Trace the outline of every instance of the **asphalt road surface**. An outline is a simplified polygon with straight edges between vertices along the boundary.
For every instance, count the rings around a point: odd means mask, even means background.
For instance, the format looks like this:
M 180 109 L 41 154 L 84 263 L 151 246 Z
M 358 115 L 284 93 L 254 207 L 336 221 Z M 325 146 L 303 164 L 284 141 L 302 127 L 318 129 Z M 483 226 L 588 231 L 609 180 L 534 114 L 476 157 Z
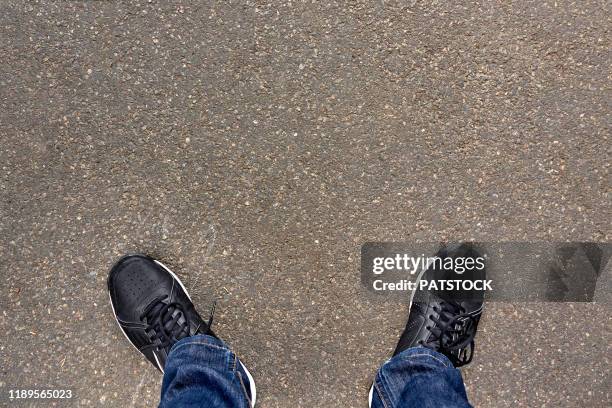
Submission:
M 113 318 L 106 291 L 106 274 L 114 259 L 127 252 L 142 251 L 160 258 L 182 277 L 203 313 L 218 299 L 214 330 L 233 347 L 255 376 L 260 407 L 365 407 L 373 373 L 392 351 L 406 319 L 406 302 L 374 299 L 359 283 L 360 246 L 367 241 L 477 240 L 484 241 L 610 240 L 610 11 L 607 2 L 445 2 L 395 1 L 169 2 L 59 1 L 23 2 L 7 0 L 0 3 L 0 289 L 0 404 L 7 404 L 10 388 L 72 389 L 74 399 L 56 405 L 138 407 L 156 405 L 161 375 L 126 343 Z M 611 304 L 489 302 L 480 325 L 474 363 L 463 371 L 470 399 L 477 407 L 598 407 L 610 405 Z M 9 406 L 41 406 L 32 400 Z

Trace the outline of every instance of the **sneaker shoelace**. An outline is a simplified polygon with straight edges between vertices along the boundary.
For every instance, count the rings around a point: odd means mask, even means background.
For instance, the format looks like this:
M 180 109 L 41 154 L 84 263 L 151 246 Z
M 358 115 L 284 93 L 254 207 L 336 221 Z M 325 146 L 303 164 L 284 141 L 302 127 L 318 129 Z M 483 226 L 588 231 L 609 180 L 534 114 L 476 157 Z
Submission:
M 151 340 L 151 344 L 145 347 L 161 349 L 165 349 L 168 353 L 170 348 L 174 343 L 190 335 L 190 322 L 181 305 L 175 302 L 169 303 L 163 302 L 169 297 L 165 295 L 156 298 L 147 306 L 139 318 L 147 323 L 145 331 Z M 210 334 L 216 304 L 215 300 L 210 314 L 209 319 L 206 323 L 204 334 Z M 195 331 L 197 333 L 201 326 L 198 326 Z
M 439 316 L 430 315 L 429 318 L 434 322 L 434 326 L 427 326 L 427 329 L 431 331 L 431 335 L 426 342 L 420 342 L 420 344 L 426 347 L 431 348 L 447 356 L 456 368 L 471 362 L 473 356 L 475 345 L 474 341 L 476 330 L 476 326 L 478 319 L 478 314 L 467 313 L 463 307 L 455 302 L 442 302 L 439 306 L 435 306 L 434 310 Z
M 145 331 L 153 343 L 147 347 L 155 347 L 160 350 L 169 348 L 177 341 L 189 335 L 190 323 L 181 305 L 175 302 L 169 303 L 165 303 L 167 296 L 160 296 L 152 301 L 145 309 L 140 318 L 148 324 Z

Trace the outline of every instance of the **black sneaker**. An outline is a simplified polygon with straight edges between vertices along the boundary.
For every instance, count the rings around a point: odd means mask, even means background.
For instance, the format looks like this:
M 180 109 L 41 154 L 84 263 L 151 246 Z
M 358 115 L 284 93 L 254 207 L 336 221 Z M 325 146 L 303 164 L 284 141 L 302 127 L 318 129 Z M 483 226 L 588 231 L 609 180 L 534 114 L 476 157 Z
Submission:
M 163 372 L 167 356 L 172 346 L 180 339 L 198 334 L 208 334 L 216 337 L 210 328 L 211 321 L 205 322 L 196 311 L 184 286 L 175 274 L 160 262 L 144 255 L 129 255 L 121 258 L 111 269 L 108 279 L 108 287 L 111 303 L 116 320 L 127 339 L 140 352 L 156 367 Z
M 393 355 L 398 354 L 408 348 L 422 346 L 444 354 L 449 358 L 455 367 L 460 367 L 471 362 L 474 351 L 474 340 L 477 328 L 483 309 L 484 295 L 482 291 L 472 291 L 468 293 L 428 290 L 421 290 L 417 287 L 412 295 L 408 322 Z M 458 274 L 453 270 L 441 269 L 439 264 L 434 263 L 419 275 L 417 282 L 424 279 L 428 281 L 444 279 L 485 279 L 484 258 L 480 258 L 484 265 L 481 270 L 474 270 Z M 461 244 L 442 248 L 435 256 L 444 260 L 470 257 L 475 259 L 482 256 L 469 244 Z

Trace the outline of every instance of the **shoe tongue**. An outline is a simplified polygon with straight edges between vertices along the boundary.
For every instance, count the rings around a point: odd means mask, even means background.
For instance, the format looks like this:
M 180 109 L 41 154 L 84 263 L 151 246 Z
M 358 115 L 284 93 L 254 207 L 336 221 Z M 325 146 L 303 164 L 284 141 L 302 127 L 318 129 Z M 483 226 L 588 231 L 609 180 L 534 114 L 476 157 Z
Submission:
M 146 315 L 147 315 L 147 319 L 151 322 L 157 316 L 160 314 L 162 307 L 163 309 L 165 305 L 163 302 L 159 301 L 154 305 L 151 308 Z
M 166 319 L 163 323 L 165 329 L 169 332 L 167 333 L 172 333 L 174 337 L 178 340 L 184 338 L 189 334 L 184 329 L 185 318 L 182 312 L 174 308 L 170 308 L 167 313 Z
M 157 302 L 151 309 L 147 315 L 149 322 L 151 322 L 155 319 L 160 318 L 160 322 L 167 333 L 171 333 L 176 339 L 180 339 L 189 335 L 181 328 L 185 321 L 185 318 L 182 312 L 173 306 L 166 308 L 166 305 L 162 302 Z M 180 318 L 175 319 L 179 314 Z

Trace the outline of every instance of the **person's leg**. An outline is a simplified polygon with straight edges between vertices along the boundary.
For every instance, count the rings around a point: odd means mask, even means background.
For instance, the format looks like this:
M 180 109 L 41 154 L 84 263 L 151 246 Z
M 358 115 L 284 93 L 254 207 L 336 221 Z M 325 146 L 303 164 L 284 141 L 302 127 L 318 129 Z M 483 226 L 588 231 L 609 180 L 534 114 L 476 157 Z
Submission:
M 375 408 L 406 408 L 410 407 L 429 408 L 462 407 L 470 407 L 465 390 L 461 374 L 446 356 L 424 347 L 415 347 L 407 349 L 384 363 L 377 373 L 372 390 L 370 407 Z
M 140 352 L 159 370 L 165 373 L 162 386 L 160 407 L 251 407 L 255 405 L 256 393 L 254 381 L 246 368 L 220 339 L 212 331 L 209 324 L 199 316 L 185 288 L 176 275 L 158 261 L 143 255 L 130 255 L 120 259 L 111 269 L 108 280 L 108 288 L 114 315 L 123 333 L 133 346 Z
M 250 388 L 253 381 L 248 372 L 232 351 L 218 338 L 206 335 L 198 335 L 179 340 L 170 351 L 165 368 L 161 392 L 160 407 L 201 407 L 205 401 L 207 407 L 224 407 L 247 408 L 254 402 L 255 390 Z
M 457 368 L 470 362 L 473 355 L 476 330 L 484 306 L 482 293 L 451 293 L 421 290 L 418 285 L 412 296 L 409 317 L 392 358 L 383 364 L 376 376 L 370 391 L 370 406 L 374 408 L 399 408 L 418 407 L 423 408 L 470 407 L 461 374 Z M 484 269 L 462 275 L 432 266 L 422 273 L 417 280 L 462 279 L 485 279 Z M 442 259 L 459 257 L 468 258 L 476 258 L 480 256 L 471 245 L 464 244 L 450 248 L 444 248 L 436 255 Z

